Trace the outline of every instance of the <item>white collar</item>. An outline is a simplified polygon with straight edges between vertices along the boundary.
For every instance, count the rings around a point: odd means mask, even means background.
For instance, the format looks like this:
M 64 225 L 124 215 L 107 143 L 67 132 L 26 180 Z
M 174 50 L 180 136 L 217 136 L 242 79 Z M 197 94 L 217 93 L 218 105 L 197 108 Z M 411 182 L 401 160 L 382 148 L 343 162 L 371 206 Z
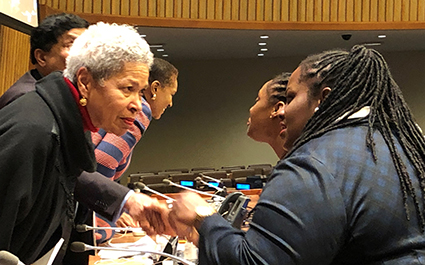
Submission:
M 366 106 L 364 107 L 358 111 L 349 116 L 347 119 L 363 118 L 369 115 L 370 111 L 370 106 Z M 336 120 L 335 122 L 338 122 L 343 119 L 348 115 L 348 112 L 346 113 L 337 119 Z

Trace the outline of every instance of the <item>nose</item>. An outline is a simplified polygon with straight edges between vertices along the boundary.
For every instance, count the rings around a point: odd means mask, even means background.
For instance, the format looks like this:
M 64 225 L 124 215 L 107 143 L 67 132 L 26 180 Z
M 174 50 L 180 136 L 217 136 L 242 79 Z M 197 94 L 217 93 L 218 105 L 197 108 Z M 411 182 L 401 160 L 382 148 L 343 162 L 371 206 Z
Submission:
M 142 109 L 142 102 L 140 94 L 135 94 L 137 95 L 133 96 L 129 106 L 130 107 L 130 111 L 134 113 L 140 112 Z

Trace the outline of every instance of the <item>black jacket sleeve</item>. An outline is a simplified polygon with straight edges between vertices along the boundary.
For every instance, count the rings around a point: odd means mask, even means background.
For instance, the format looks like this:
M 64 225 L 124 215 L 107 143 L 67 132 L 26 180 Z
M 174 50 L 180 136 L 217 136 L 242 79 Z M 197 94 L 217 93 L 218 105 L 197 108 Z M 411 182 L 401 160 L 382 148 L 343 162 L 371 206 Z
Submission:
M 97 172 L 92 173 L 84 172 L 77 178 L 75 190 L 75 199 L 89 208 L 112 221 L 113 217 L 122 209 L 120 207 L 126 195 L 129 191 L 129 189 L 109 179 Z

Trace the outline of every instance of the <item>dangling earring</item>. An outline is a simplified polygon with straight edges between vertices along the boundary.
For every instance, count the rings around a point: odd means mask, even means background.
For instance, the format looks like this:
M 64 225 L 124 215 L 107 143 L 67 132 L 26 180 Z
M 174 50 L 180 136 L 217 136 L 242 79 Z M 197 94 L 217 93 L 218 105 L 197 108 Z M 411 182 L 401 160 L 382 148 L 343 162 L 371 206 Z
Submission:
M 79 102 L 82 107 L 85 107 L 87 104 L 87 99 L 84 97 L 80 99 Z
M 153 94 L 151 98 L 154 102 L 156 98 L 156 94 Z

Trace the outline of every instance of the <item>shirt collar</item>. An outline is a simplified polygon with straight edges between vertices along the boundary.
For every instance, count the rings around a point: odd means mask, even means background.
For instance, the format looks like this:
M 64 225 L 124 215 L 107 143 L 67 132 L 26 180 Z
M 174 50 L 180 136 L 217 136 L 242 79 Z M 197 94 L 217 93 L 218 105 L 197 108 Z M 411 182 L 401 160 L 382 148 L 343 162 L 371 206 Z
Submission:
M 369 115 L 370 111 L 370 106 L 365 106 L 358 111 L 349 116 L 347 119 L 350 119 L 363 118 Z M 346 113 L 337 119 L 336 119 L 335 123 L 339 122 L 347 116 L 349 112 L 346 112 Z

